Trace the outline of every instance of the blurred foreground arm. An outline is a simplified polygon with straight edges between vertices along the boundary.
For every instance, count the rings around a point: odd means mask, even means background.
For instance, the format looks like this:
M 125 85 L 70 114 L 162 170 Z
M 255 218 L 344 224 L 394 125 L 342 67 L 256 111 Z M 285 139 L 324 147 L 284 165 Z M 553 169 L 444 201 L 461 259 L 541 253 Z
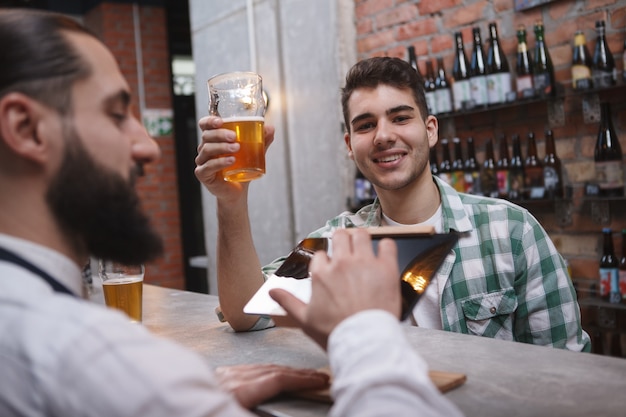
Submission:
M 323 252 L 316 253 L 310 265 L 312 277 L 312 294 L 310 304 L 306 305 L 286 291 L 277 289 L 271 291 L 272 296 L 307 334 L 328 351 L 333 378 L 332 393 L 335 402 L 331 412 L 331 416 L 461 416 L 460 411 L 439 392 L 429 379 L 427 365 L 416 353 L 409 343 L 398 320 L 401 309 L 400 279 L 397 264 L 397 249 L 394 242 L 388 239 L 381 240 L 378 247 L 378 257 L 374 255 L 369 234 L 363 230 L 350 231 L 339 230 L 334 233 L 332 260 Z

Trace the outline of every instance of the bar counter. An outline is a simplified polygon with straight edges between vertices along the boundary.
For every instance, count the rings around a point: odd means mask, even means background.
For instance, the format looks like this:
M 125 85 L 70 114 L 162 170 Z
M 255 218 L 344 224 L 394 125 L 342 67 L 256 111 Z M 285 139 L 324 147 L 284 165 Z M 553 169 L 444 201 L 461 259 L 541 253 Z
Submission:
M 578 353 L 543 347 L 447 332 L 407 326 L 407 334 L 413 346 L 425 359 L 432 370 L 464 373 L 468 377 L 464 384 L 445 394 L 454 403 L 469 417 L 562 416 L 626 416 L 626 360 L 587 353 Z M 276 328 L 256 332 L 236 333 L 225 323 L 220 323 L 213 311 L 219 302 L 216 296 L 144 285 L 143 324 L 155 334 L 172 339 L 203 356 L 213 366 L 253 363 L 277 363 L 296 367 L 319 368 L 328 365 L 326 353 L 298 329 Z M 328 404 L 281 396 L 260 406 L 256 413 L 262 416 L 326 416 L 330 407 Z

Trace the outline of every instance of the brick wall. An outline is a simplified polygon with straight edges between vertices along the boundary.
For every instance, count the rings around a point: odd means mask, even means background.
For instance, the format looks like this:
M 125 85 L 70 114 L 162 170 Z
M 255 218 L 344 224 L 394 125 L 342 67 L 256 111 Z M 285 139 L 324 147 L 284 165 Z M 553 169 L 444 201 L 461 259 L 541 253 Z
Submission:
M 138 189 L 143 205 L 163 239 L 165 247 L 164 256 L 146 267 L 146 282 L 162 286 L 181 289 L 185 289 L 179 215 L 175 146 L 174 137 L 169 135 L 156 138 L 162 152 L 162 158 L 158 163 L 146 166 L 146 175 L 138 181 Z M 172 100 L 170 86 L 171 81 L 167 37 L 167 25 L 164 7 L 139 6 L 139 12 L 141 51 L 145 98 L 145 108 L 164 109 L 172 109 Z M 104 2 L 91 10 L 84 16 L 86 26 L 95 32 L 112 51 L 118 60 L 121 69 L 133 92 L 135 112 L 139 115 L 137 61 L 133 12 L 133 5 Z
M 595 42 L 595 21 L 603 18 L 606 22 L 609 47 L 615 57 L 621 76 L 623 44 L 626 33 L 626 3 L 616 0 L 558 1 L 526 11 L 515 12 L 512 0 L 441 0 L 437 1 L 393 0 L 355 0 L 357 32 L 357 49 L 359 59 L 385 55 L 406 58 L 406 46 L 414 45 L 420 60 L 421 72 L 425 73 L 424 59 L 428 58 L 443 57 L 447 74 L 451 78 L 454 49 L 453 32 L 462 30 L 468 61 L 473 47 L 471 32 L 473 26 L 480 26 L 485 54 L 488 47 L 488 22 L 497 22 L 500 39 L 511 68 L 515 68 L 517 43 L 515 30 L 520 23 L 527 27 L 529 48 L 534 48 L 533 22 L 543 19 L 546 33 L 546 40 L 555 68 L 556 80 L 562 84 L 571 79 L 570 70 L 574 32 L 579 28 L 585 31 L 588 49 L 593 53 Z M 565 124 L 553 128 L 556 142 L 557 153 L 563 161 L 565 182 L 573 188 L 572 224 L 562 225 L 562 216 L 558 216 L 551 205 L 528 206 L 546 229 L 562 254 L 571 264 L 574 281 L 582 297 L 598 279 L 598 262 L 602 246 L 600 229 L 605 226 L 613 228 L 616 252 L 621 253 L 621 239 L 617 233 L 626 226 L 626 202 L 612 202 L 609 208 L 610 222 L 603 224 L 592 221 L 590 203 L 581 201 L 584 183 L 594 178 L 593 152 L 598 128 L 597 122 L 585 123 L 582 111 L 583 95 L 566 98 L 564 104 Z M 524 155 L 526 134 L 532 130 L 536 133 L 539 157 L 544 155 L 544 129 L 549 126 L 546 102 L 464 117 L 440 120 L 440 139 L 455 134 L 463 139 L 471 135 L 475 137 L 479 162 L 484 159 L 484 141 L 504 132 L 509 139 L 514 132 L 522 135 Z M 613 120 L 623 151 L 626 150 L 626 88 L 602 94 L 599 99 L 612 101 Z

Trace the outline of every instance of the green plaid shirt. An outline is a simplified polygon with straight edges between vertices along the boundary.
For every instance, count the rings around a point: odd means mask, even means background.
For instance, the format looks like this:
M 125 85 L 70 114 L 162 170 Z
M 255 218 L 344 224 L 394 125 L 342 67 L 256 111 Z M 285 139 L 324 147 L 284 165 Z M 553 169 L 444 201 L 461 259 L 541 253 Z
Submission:
M 505 200 L 459 193 L 434 176 L 441 196 L 444 233 L 456 231 L 461 233 L 460 239 L 439 269 L 437 278 L 445 283 L 441 299 L 441 319 L 444 330 L 579 351 L 591 351 L 590 337 L 582 329 L 576 294 L 562 258 L 542 226 L 527 210 Z M 345 212 L 327 222 L 325 226 L 311 233 L 309 237 L 330 237 L 335 229 L 345 227 L 380 227 L 382 218 L 380 203 L 376 201 L 355 213 Z M 264 273 L 269 274 L 276 270 L 285 258 L 278 259 L 263 269 Z

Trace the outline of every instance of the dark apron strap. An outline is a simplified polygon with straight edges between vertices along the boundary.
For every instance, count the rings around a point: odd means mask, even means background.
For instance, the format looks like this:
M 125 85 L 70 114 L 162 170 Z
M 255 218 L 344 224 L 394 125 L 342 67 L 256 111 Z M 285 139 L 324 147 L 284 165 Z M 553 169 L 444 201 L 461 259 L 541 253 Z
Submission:
M 51 286 L 54 291 L 67 294 L 72 296 L 76 296 L 68 288 L 60 283 L 46 272 L 12 252 L 0 247 L 0 260 L 2 260 L 13 263 L 39 276 Z

